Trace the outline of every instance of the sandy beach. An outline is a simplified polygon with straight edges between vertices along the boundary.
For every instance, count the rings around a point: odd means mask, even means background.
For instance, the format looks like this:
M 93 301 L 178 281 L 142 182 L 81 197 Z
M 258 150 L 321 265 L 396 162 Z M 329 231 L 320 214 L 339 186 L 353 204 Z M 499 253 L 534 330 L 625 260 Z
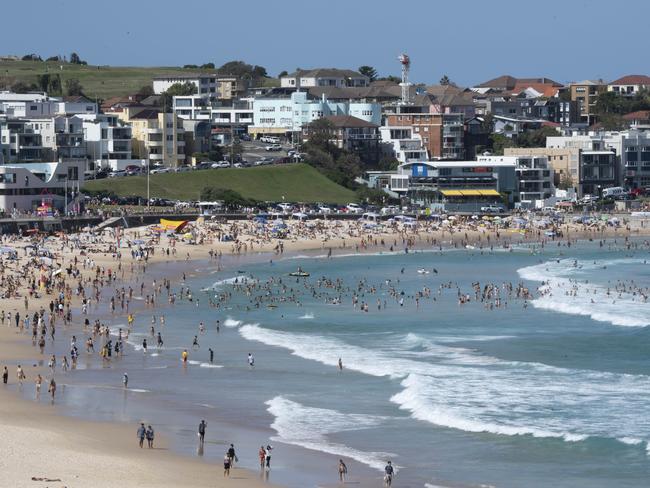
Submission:
M 343 253 L 372 251 L 400 251 L 428 247 L 457 247 L 484 248 L 508 246 L 523 242 L 543 242 L 552 246 L 555 239 L 607 239 L 649 235 L 647 227 L 588 226 L 572 223 L 554 228 L 552 237 L 544 228 L 508 228 L 489 222 L 455 222 L 417 225 L 365 226 L 359 222 L 286 222 L 286 238 L 278 239 L 270 224 L 261 226 L 254 222 L 207 222 L 190 226 L 176 237 L 161 236 L 150 227 L 128 229 L 118 234 L 111 230 L 100 233 L 51 237 L 47 240 L 3 236 L 3 246 L 16 250 L 16 260 L 3 255 L 2 278 L 2 312 L 32 316 L 39 309 L 47 310 L 51 302 L 61 294 L 64 306 L 71 309 L 72 319 L 65 327 L 82 328 L 82 294 L 91 297 L 90 289 L 101 290 L 100 301 L 104 307 L 117 288 L 150 281 L 148 271 L 157 263 L 173 261 L 192 269 L 196 260 L 217 260 L 220 254 L 268 254 L 270 260 L 276 254 L 294 254 L 304 251 Z M 47 354 L 40 356 L 29 340 L 29 329 L 21 333 L 8 319 L 0 327 L 0 367 L 7 365 L 9 370 L 9 387 L 0 386 L 0 453 L 1 485 L 15 487 L 175 487 L 179 486 L 206 487 L 254 487 L 268 484 L 259 479 L 259 474 L 236 468 L 229 479 L 223 480 L 223 466 L 170 453 L 163 434 L 158 434 L 156 450 L 139 449 L 136 438 L 136 425 L 84 421 L 62 415 L 55 398 L 53 405 L 28 401 L 16 394 L 16 363 L 20 360 L 27 377 L 23 388 L 33 389 L 36 374 L 47 377 Z M 88 317 L 92 320 L 97 304 L 89 300 Z M 180 276 L 168 276 L 174 287 Z M 48 249 L 40 254 L 39 247 Z M 119 237 L 121 247 L 115 247 Z M 77 292 L 81 285 L 85 293 Z M 63 327 L 57 317 L 57 327 Z

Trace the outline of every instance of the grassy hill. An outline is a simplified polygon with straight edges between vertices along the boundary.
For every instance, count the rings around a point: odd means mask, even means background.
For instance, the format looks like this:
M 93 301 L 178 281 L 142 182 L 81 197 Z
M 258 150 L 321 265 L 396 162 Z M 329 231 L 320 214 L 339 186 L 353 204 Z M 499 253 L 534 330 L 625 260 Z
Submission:
M 4 61 L 0 62 L 0 82 L 10 85 L 20 81 L 29 85 L 37 81 L 37 75 L 47 73 L 60 75 L 63 88 L 67 79 L 78 79 L 83 87 L 84 93 L 91 98 L 105 99 L 115 96 L 121 96 L 135 93 L 142 87 L 146 85 L 151 86 L 153 77 L 172 74 L 187 74 L 195 72 L 212 73 L 216 70 L 187 69 L 176 67 L 123 67 L 80 65 L 57 62 L 17 61 Z M 275 80 L 269 78 L 268 83 L 273 83 Z
M 354 192 L 335 183 L 307 164 L 295 164 L 283 166 L 271 166 L 235 169 L 201 170 L 189 172 L 150 175 L 150 197 L 189 200 L 198 200 L 202 189 L 206 187 L 226 188 L 236 191 L 244 197 L 261 201 L 282 201 L 283 195 L 287 202 L 295 202 L 314 203 L 318 202 L 342 204 L 357 200 Z M 134 176 L 88 181 L 84 187 L 89 190 L 98 190 L 111 191 L 120 196 L 140 195 L 146 197 L 146 176 Z

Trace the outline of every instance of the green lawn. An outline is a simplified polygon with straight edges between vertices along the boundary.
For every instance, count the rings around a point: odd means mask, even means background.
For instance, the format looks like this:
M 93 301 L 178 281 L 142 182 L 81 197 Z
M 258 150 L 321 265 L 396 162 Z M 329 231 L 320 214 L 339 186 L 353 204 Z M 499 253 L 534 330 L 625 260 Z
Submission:
M 150 176 L 150 197 L 189 200 L 199 200 L 201 190 L 206 187 L 226 188 L 236 191 L 246 198 L 262 201 L 280 202 L 283 198 L 288 202 L 293 202 L 342 204 L 357 200 L 354 192 L 335 183 L 307 164 L 294 164 L 283 166 L 271 166 L 236 169 L 201 170 L 183 173 L 156 174 Z M 89 181 L 84 187 L 89 190 L 102 190 L 111 191 L 120 196 L 129 196 L 133 195 L 146 196 L 146 176 L 133 176 Z
M 187 74 L 195 72 L 216 73 L 216 70 L 186 69 L 178 67 L 134 67 L 86 66 L 55 62 L 21 61 L 0 61 L 0 81 L 10 84 L 20 81 L 30 84 L 38 82 L 36 76 L 45 73 L 60 74 L 62 85 L 65 90 L 65 80 L 75 78 L 79 80 L 86 95 L 91 98 L 106 99 L 110 97 L 128 95 L 136 92 L 145 85 L 151 86 L 153 77 L 172 74 Z M 272 84 L 277 80 L 267 79 Z

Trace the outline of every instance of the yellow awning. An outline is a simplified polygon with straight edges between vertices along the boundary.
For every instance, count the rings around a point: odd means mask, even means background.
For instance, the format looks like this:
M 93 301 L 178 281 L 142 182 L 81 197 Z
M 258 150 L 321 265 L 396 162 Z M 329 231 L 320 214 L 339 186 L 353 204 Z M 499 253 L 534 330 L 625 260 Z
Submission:
M 482 195 L 481 190 L 461 190 L 462 195 L 465 196 L 480 196 Z
M 441 190 L 441 193 L 445 196 L 463 196 L 462 192 L 459 190 Z
M 461 190 L 440 190 L 443 196 L 447 197 L 452 196 L 460 197 L 461 196 L 500 196 L 499 192 L 495 190 L 491 189 L 487 190 L 471 189 L 463 189 Z
M 494 190 L 490 189 L 492 190 L 480 190 L 480 194 L 483 196 L 500 196 L 500 194 L 498 191 Z

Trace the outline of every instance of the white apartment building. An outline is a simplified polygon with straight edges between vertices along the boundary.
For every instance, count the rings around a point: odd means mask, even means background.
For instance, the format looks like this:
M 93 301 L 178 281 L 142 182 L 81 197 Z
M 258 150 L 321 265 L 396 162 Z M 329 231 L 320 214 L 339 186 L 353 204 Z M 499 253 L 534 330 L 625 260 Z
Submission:
M 333 87 L 365 87 L 369 86 L 370 82 L 369 78 L 356 71 L 343 69 L 329 68 L 319 68 L 308 70 L 298 70 L 280 78 L 282 88 L 294 88 L 298 89 L 302 88 L 330 86 Z
M 377 103 L 370 103 L 350 101 L 330 101 L 324 96 L 320 98 L 312 98 L 305 92 L 293 92 L 290 97 L 262 98 L 256 98 L 253 102 L 253 125 L 249 127 L 249 132 L 254 135 L 263 134 L 275 134 L 282 135 L 294 132 L 300 132 L 304 126 L 325 116 L 336 115 L 350 115 L 379 126 L 381 122 L 381 105 Z
M 426 161 L 429 159 L 427 150 L 424 144 L 420 133 L 415 133 L 413 127 L 389 126 L 381 126 L 379 129 L 381 141 L 392 149 L 393 154 L 400 163 L 406 163 L 420 161 Z
M 177 74 L 165 76 L 158 76 L 153 79 L 153 89 L 155 94 L 161 94 L 170 88 L 173 84 L 183 84 L 188 82 L 196 86 L 197 91 L 197 95 L 210 96 L 214 97 L 217 91 L 217 78 L 216 74 L 210 74 L 190 73 L 188 74 Z
M 9 117 L 20 118 L 32 118 L 51 117 L 57 115 L 93 114 L 98 112 L 98 108 L 97 103 L 83 96 L 62 97 L 62 98 L 49 97 L 46 93 L 40 93 L 18 94 L 4 91 L 6 92 L 0 92 L 0 113 L 3 113 Z
M 519 202 L 521 207 L 526 208 L 543 208 L 545 200 L 553 196 L 555 192 L 554 185 L 554 173 L 546 156 L 479 156 L 476 160 L 480 163 L 485 163 L 486 166 L 491 166 L 497 163 L 509 163 L 514 165 L 518 184 Z
M 101 114 L 91 115 L 77 115 L 82 122 L 82 129 L 85 142 L 88 165 L 87 171 L 93 173 L 103 168 L 115 170 L 121 170 L 130 165 L 141 165 L 141 160 L 132 158 L 132 129 L 114 114 Z

